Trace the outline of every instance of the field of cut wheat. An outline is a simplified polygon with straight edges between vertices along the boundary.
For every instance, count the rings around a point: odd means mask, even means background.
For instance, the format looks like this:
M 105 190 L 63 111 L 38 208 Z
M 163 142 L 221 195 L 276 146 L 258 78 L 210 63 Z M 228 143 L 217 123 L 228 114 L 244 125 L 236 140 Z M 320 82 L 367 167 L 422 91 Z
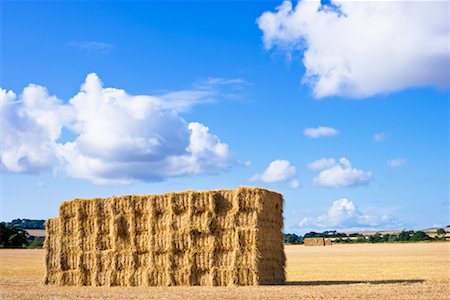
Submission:
M 287 261 L 287 284 L 282 286 L 218 287 L 91 287 L 49 286 L 43 284 L 45 273 L 44 250 L 16 250 L 0 249 L 0 299 L 39 299 L 72 298 L 107 299 L 278 299 L 320 298 L 325 299 L 335 298 L 364 299 L 449 299 L 450 243 L 410 243 L 406 244 L 365 244 L 335 245 L 328 247 L 285 246 Z

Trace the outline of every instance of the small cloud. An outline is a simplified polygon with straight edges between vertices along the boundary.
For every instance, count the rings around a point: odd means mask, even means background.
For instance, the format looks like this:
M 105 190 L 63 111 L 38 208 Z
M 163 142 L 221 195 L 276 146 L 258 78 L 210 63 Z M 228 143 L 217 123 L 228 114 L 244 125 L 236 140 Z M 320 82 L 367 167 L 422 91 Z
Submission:
M 328 137 L 332 137 L 337 135 L 340 133 L 339 132 L 336 128 L 320 126 L 316 128 L 307 128 L 303 131 L 304 135 L 310 138 Z
M 247 161 L 238 161 L 239 164 L 243 166 L 247 167 L 251 166 L 252 162 L 249 160 L 245 160 Z
M 37 187 L 44 187 L 45 185 L 45 183 L 41 181 L 38 181 L 36 184 Z
M 373 140 L 376 142 L 380 142 L 384 141 L 387 137 L 387 134 L 383 132 L 378 132 L 373 135 Z
M 254 175 L 250 179 L 250 181 L 268 183 L 280 183 L 284 182 L 288 183 L 291 188 L 300 188 L 300 183 L 296 176 L 296 168 L 290 164 L 289 160 L 273 160 L 269 165 L 263 173 Z
M 389 167 L 394 168 L 398 168 L 406 164 L 408 162 L 404 159 L 398 158 L 396 159 L 388 160 L 387 163 Z
M 247 85 L 247 81 L 241 78 L 224 78 L 214 77 L 210 77 L 205 80 L 204 81 L 203 83 L 207 85 L 234 85 L 238 86 Z M 201 83 L 198 85 L 201 86 Z
M 336 161 L 334 158 L 323 158 L 318 160 L 317 160 L 308 164 L 307 167 L 311 170 L 321 170 L 329 168 L 335 166 L 337 162 Z
M 294 179 L 292 180 L 291 180 L 289 184 L 291 188 L 296 189 L 300 187 L 301 185 L 299 180 L 298 179 Z
M 320 229 L 324 229 L 357 228 L 383 228 L 387 229 L 392 228 L 398 228 L 403 225 L 394 218 L 395 217 L 386 214 L 377 216 L 378 215 L 369 215 L 361 212 L 355 203 L 346 198 L 342 198 L 333 202 L 332 204 L 328 209 L 326 213 L 316 217 L 306 217 L 299 221 L 298 225 L 303 228 Z
M 97 41 L 71 41 L 67 44 L 72 47 L 92 54 L 105 54 L 112 50 L 115 46 L 111 44 Z
M 313 180 L 315 184 L 320 186 L 337 188 L 342 187 L 350 187 L 367 184 L 370 180 L 372 176 L 372 172 L 367 172 L 353 168 L 350 161 L 346 158 L 342 156 L 336 164 L 331 164 L 331 159 L 324 159 L 316 161 L 310 164 L 314 167 L 324 167 L 326 163 L 330 166 L 322 170 Z
M 208 78 L 205 80 L 201 80 L 195 83 L 192 88 L 183 90 L 172 91 L 168 91 L 159 96 L 163 101 L 165 103 L 164 108 L 175 109 L 178 111 L 188 111 L 193 106 L 199 104 L 208 104 L 217 102 L 223 100 L 234 100 L 241 99 L 245 93 L 245 87 L 246 83 L 244 79 L 236 78 L 229 79 L 223 78 Z

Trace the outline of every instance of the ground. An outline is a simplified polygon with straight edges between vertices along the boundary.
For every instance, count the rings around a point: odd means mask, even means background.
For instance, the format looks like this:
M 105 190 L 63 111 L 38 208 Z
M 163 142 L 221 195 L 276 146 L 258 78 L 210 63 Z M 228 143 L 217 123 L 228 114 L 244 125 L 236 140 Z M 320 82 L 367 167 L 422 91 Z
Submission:
M 66 287 L 46 286 L 41 283 L 45 272 L 44 259 L 44 250 L 0 250 L 0 299 L 68 298 L 111 299 L 139 298 L 152 299 L 295 299 L 307 298 L 394 299 L 450 299 L 449 282 L 450 270 L 449 257 L 450 243 L 396 243 L 394 244 L 363 244 L 337 245 L 322 247 L 286 246 L 287 264 L 287 286 L 235 287 L 160 287 L 156 288 L 100 287 Z

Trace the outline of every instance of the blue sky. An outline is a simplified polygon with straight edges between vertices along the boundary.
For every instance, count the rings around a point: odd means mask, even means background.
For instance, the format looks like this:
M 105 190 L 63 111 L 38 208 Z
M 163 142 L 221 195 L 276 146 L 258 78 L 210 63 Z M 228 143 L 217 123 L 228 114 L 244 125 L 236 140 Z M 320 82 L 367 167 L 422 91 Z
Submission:
M 311 230 L 350 229 L 424 228 L 449 224 L 449 146 L 448 3 L 335 3 L 333 7 L 311 3 L 252 2 L 19 2 L 2 1 L 1 71 L 0 84 L 2 89 L 1 168 L 1 220 L 17 218 L 46 218 L 56 216 L 61 201 L 81 197 L 103 197 L 126 194 L 158 193 L 174 190 L 232 188 L 243 185 L 263 186 L 283 193 L 285 200 L 285 231 L 301 233 Z M 386 32 L 376 24 L 389 24 Z

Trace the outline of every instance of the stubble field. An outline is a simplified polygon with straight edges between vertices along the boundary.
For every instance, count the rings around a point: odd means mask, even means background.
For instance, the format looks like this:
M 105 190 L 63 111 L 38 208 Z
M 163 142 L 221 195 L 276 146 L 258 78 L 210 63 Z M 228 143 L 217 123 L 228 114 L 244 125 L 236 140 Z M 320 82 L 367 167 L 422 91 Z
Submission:
M 415 243 L 413 244 L 367 244 L 335 245 L 327 247 L 286 246 L 287 266 L 287 284 L 283 286 L 231 287 L 154 287 L 148 288 L 114 287 L 68 287 L 46 286 L 42 284 L 45 271 L 43 250 L 16 250 L 0 249 L 0 299 L 54 299 L 67 298 L 112 299 L 222 299 L 282 299 L 319 298 L 328 299 L 332 298 L 361 299 L 449 299 L 450 261 L 450 243 Z

